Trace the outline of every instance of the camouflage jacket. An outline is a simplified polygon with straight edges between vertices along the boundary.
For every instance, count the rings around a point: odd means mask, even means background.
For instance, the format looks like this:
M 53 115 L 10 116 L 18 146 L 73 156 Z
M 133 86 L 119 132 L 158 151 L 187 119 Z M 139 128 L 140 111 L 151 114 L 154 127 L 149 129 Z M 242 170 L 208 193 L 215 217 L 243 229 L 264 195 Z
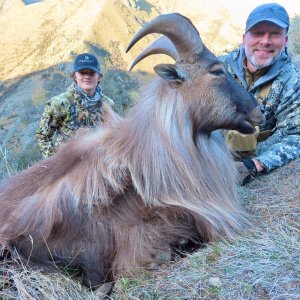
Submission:
M 243 64 L 245 57 L 243 46 L 238 50 L 234 51 L 220 58 L 225 64 L 230 74 L 236 79 L 252 94 L 262 103 L 262 111 L 264 112 L 266 119 L 265 123 L 261 125 L 261 130 L 271 130 L 273 134 L 276 138 L 268 139 L 264 145 L 257 147 L 257 154 L 256 158 L 262 163 L 267 172 L 283 165 L 295 159 L 300 157 L 300 71 L 292 62 L 286 51 L 284 51 L 276 62 L 269 68 L 265 74 L 255 81 L 251 87 L 247 87 Z M 260 90 L 269 84 L 269 92 L 264 99 L 259 99 Z M 270 143 L 269 139 L 274 142 Z
M 69 138 L 74 136 L 79 127 L 93 127 L 99 125 L 102 121 L 103 107 L 102 102 L 107 102 L 111 107 L 115 103 L 109 98 L 103 94 L 100 102 L 91 110 L 87 109 L 82 103 L 81 95 L 75 91 L 73 83 L 67 90 L 67 91 L 56 96 L 50 99 L 46 104 L 39 126 L 36 131 L 36 135 L 42 154 L 46 158 L 55 153 L 59 145 Z M 71 102 L 75 110 L 76 118 L 71 112 Z

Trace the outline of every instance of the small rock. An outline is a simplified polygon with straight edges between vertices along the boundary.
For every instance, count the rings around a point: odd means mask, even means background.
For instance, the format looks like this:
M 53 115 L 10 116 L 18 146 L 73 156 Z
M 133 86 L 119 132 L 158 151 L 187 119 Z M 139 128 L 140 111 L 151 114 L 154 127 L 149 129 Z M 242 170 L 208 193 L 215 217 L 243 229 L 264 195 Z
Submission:
M 97 290 L 92 292 L 95 297 L 96 295 L 97 299 L 102 300 L 107 299 L 107 295 L 111 292 L 113 287 L 113 283 L 111 282 L 107 282 L 109 283 L 102 284 Z
M 209 281 L 209 285 L 216 287 L 220 287 L 222 284 L 222 283 L 219 277 L 211 277 L 210 279 L 209 277 L 208 283 Z

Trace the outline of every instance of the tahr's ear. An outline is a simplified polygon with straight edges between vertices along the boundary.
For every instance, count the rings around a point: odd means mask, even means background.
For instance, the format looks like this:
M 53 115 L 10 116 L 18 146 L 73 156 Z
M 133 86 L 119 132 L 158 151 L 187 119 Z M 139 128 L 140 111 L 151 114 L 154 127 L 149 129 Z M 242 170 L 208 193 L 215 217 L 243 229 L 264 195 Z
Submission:
M 169 82 L 183 83 L 183 82 L 187 81 L 188 77 L 189 77 L 187 73 L 176 65 L 172 64 L 159 64 L 154 67 L 155 72 L 162 78 Z

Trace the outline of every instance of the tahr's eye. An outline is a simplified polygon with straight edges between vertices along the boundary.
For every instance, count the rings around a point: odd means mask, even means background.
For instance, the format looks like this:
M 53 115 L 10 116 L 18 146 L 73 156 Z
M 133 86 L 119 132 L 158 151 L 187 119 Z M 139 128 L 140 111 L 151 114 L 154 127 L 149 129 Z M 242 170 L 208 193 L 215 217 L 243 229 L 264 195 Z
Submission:
M 212 75 L 220 77 L 221 76 L 225 75 L 225 73 L 223 69 L 218 69 L 214 70 L 210 71 L 210 72 Z

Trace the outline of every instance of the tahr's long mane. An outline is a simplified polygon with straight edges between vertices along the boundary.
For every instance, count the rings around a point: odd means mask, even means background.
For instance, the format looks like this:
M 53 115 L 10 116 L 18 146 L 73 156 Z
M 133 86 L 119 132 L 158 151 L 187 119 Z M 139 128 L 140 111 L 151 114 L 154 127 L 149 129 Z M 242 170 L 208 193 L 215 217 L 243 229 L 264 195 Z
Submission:
M 102 205 L 108 204 L 111 193 L 118 193 L 122 192 L 131 185 L 149 206 L 173 205 L 185 207 L 195 212 L 208 221 L 217 231 L 229 234 L 232 228 L 237 228 L 244 216 L 238 210 L 238 215 L 233 213 L 237 198 L 235 190 L 235 169 L 228 150 L 225 145 L 221 133 L 217 132 L 205 134 L 196 131 L 187 113 L 186 104 L 180 95 L 171 89 L 167 95 L 162 95 L 164 84 L 160 78 L 152 85 L 144 93 L 143 97 L 132 112 L 128 119 L 120 121 L 111 128 L 97 132 L 93 137 L 81 137 L 82 143 L 87 145 L 86 153 L 93 158 L 93 169 L 89 159 L 85 158 L 80 163 L 81 172 L 77 182 L 78 194 L 76 198 L 81 199 L 86 192 L 86 187 L 91 186 L 87 195 L 93 195 L 90 199 L 98 199 Z M 66 146 L 67 151 L 70 152 L 70 147 Z M 80 146 L 79 151 L 84 147 Z M 100 161 L 95 160 L 96 156 Z M 74 144 L 78 144 L 77 140 Z M 96 151 L 98 155 L 94 155 Z M 102 170 L 101 174 L 98 170 Z
M 159 80 L 146 90 L 143 97 L 127 119 L 115 119 L 110 121 L 110 127 L 98 129 L 88 133 L 80 134 L 61 147 L 57 154 L 20 174 L 14 178 L 19 185 L 11 190 L 10 195 L 16 200 L 25 195 L 21 209 L 26 212 L 23 228 L 16 228 L 16 233 L 46 221 L 48 225 L 43 227 L 45 237 L 50 235 L 53 225 L 59 221 L 63 222 L 64 215 L 60 211 L 72 210 L 75 215 L 82 213 L 82 208 L 89 214 L 95 205 L 105 207 L 113 204 L 113 198 L 132 186 L 148 206 L 162 206 L 171 205 L 183 207 L 194 212 L 211 224 L 211 235 L 215 237 L 222 233 L 230 234 L 242 224 L 245 215 L 236 209 L 237 197 L 235 190 L 235 169 L 228 150 L 225 145 L 222 135 L 218 132 L 208 134 L 196 133 L 190 118 L 186 116 L 186 105 L 180 95 L 172 90 L 166 95 L 160 95 L 163 83 Z M 27 185 L 28 179 L 32 178 L 31 185 Z M 156 98 L 163 99 L 163 102 L 156 102 Z M 20 183 L 23 177 L 25 186 Z M 36 207 L 31 210 L 31 205 Z
M 228 219 L 236 226 L 237 215 L 231 216 L 232 206 L 237 198 L 235 191 L 235 169 L 231 157 L 220 132 L 215 132 L 208 134 L 197 132 L 188 113 L 187 104 L 179 93 L 170 89 L 167 94 L 163 94 L 166 89 L 162 80 L 159 79 L 144 92 L 144 96 L 131 115 L 126 127 L 122 123 L 119 139 L 123 148 L 117 151 L 125 154 L 125 159 L 134 187 L 142 197 L 151 205 L 173 205 L 182 206 L 196 212 L 221 231 L 229 232 Z M 219 221 L 226 218 L 221 215 L 228 209 L 227 221 L 223 223 Z M 204 199 L 200 206 L 199 199 Z

